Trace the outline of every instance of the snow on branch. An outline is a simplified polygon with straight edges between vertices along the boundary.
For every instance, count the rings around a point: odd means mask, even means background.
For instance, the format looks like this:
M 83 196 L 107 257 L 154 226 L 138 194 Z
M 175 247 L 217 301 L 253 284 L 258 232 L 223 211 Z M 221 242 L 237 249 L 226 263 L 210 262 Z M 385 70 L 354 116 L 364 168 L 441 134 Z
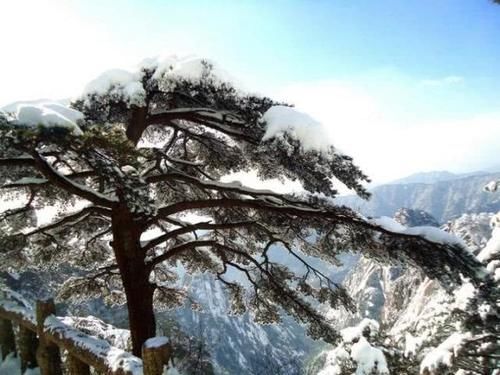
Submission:
M 211 60 L 195 57 L 179 57 L 175 55 L 170 56 L 149 58 L 142 61 L 139 66 L 142 71 L 154 71 L 152 78 L 166 86 L 176 81 L 183 80 L 194 82 L 199 81 L 209 75 L 215 84 L 219 84 L 223 82 L 229 82 L 233 81 L 229 75 Z
M 219 191 L 238 193 L 242 195 L 267 198 L 275 203 L 282 204 L 288 204 L 307 205 L 306 202 L 294 201 L 282 194 L 276 193 L 271 190 L 261 189 L 256 189 L 244 186 L 239 181 L 235 181 L 227 183 L 216 181 L 205 181 L 189 175 L 181 173 L 165 173 L 167 174 L 155 175 L 146 178 L 147 183 L 154 183 L 171 180 L 178 180 L 193 184 L 203 188 Z
M 383 217 L 367 220 L 370 222 L 389 231 L 402 234 L 415 235 L 421 236 L 429 241 L 442 244 L 458 245 L 465 248 L 466 246 L 463 240 L 452 234 L 435 227 L 429 226 L 406 227 L 389 217 L 381 216 Z
M 449 368 L 453 366 L 458 354 L 464 345 L 468 338 L 471 338 L 469 333 L 464 334 L 456 332 L 451 335 L 437 347 L 432 349 L 424 358 L 421 363 L 420 372 L 435 375 L 440 374 L 443 369 L 443 366 Z
M 130 72 L 119 69 L 113 69 L 105 72 L 95 79 L 87 84 L 83 91 L 82 95 L 87 101 L 87 105 L 90 97 L 96 96 L 98 97 L 109 96 L 114 101 L 124 101 L 129 106 L 145 106 L 145 101 L 146 93 L 142 84 L 142 76 L 140 72 Z
M 328 151 L 332 145 L 328 135 L 325 130 L 324 126 L 307 114 L 288 106 L 272 106 L 263 114 L 262 119 L 266 125 L 266 131 L 262 140 L 272 139 L 271 138 L 283 136 L 284 133 L 288 133 L 293 138 L 299 140 L 304 150 Z
M 500 180 L 494 180 L 492 181 L 491 181 L 487 184 L 484 186 L 484 190 L 488 192 L 495 192 L 500 189 Z
M 51 182 L 47 179 L 41 178 L 25 177 L 20 179 L 3 185 L 0 188 L 7 188 L 30 187 L 40 187 L 48 184 Z M 85 178 L 96 175 L 94 171 L 83 171 L 81 172 L 77 172 L 69 174 L 62 174 L 63 177 L 71 179 Z
M 163 58 L 154 58 L 146 59 L 139 64 L 138 68 L 134 71 L 129 71 L 121 69 L 114 69 L 105 72 L 87 84 L 81 95 L 85 106 L 91 106 L 93 100 L 100 100 L 103 104 L 108 104 L 112 102 L 123 102 L 129 107 L 134 106 L 143 108 L 146 104 L 146 91 L 143 83 L 146 73 L 150 73 L 150 79 L 163 91 L 169 91 L 173 89 L 178 81 L 187 81 L 196 82 L 201 80 L 210 76 L 213 83 L 224 81 L 223 76 L 227 79 L 227 74 L 223 74 L 221 70 L 214 69 L 215 65 L 212 63 L 200 58 L 178 58 L 176 55 Z
M 196 200 L 179 202 L 157 209 L 159 218 L 190 211 L 196 211 L 213 208 L 224 209 L 240 208 L 253 209 L 259 212 L 279 214 L 300 218 L 319 219 L 356 228 L 373 234 L 373 239 L 362 244 L 358 244 L 361 249 L 365 248 L 369 253 L 372 248 L 376 253 L 384 249 L 383 253 L 387 256 L 397 260 L 410 260 L 420 267 L 430 278 L 438 278 L 442 284 L 450 286 L 453 282 L 462 283 L 458 272 L 470 278 L 474 284 L 479 284 L 489 277 L 489 273 L 479 261 L 464 247 L 454 238 L 424 229 L 399 230 L 379 222 L 371 222 L 356 214 L 351 210 L 345 207 L 314 208 L 288 204 L 284 205 L 275 203 L 265 199 L 221 198 L 217 199 Z
M 356 375 L 371 374 L 389 375 L 389 370 L 387 364 L 387 362 L 382 350 L 373 346 L 363 337 L 361 337 L 358 342 L 352 345 L 351 352 L 351 358 L 357 363 Z
M 32 127 L 41 126 L 47 128 L 55 127 L 68 129 L 75 135 L 80 135 L 83 133 L 76 122 L 84 117 L 80 112 L 73 110 L 55 102 L 26 103 L 20 102 L 3 109 L 11 113 L 12 119 L 10 123 L 15 125 Z

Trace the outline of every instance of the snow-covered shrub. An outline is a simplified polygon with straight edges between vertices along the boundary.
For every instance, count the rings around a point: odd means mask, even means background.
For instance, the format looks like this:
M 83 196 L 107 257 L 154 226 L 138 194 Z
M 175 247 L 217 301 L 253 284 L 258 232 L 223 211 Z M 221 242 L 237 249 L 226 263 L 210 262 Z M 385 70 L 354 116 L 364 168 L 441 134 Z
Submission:
M 384 348 L 377 345 L 379 330 L 379 322 L 369 319 L 363 319 L 357 326 L 345 328 L 341 332 L 342 340 L 334 349 L 324 352 L 320 356 L 324 361 L 323 368 L 316 374 L 321 375 L 339 375 L 351 373 L 358 375 L 378 375 L 389 374 L 388 364 L 384 352 Z

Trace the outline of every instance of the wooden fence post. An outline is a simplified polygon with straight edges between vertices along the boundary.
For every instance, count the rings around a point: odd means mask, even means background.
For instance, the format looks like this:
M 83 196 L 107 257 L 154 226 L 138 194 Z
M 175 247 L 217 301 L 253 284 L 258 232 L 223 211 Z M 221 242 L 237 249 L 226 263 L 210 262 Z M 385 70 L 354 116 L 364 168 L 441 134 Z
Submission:
M 164 365 L 167 365 L 171 355 L 172 349 L 169 343 L 168 338 L 164 337 L 155 337 L 147 340 L 144 344 L 142 349 L 142 353 L 143 367 L 144 375 L 162 375 Z
M 37 367 L 36 355 L 36 351 L 38 346 L 38 340 L 35 332 L 33 332 L 25 327 L 19 324 L 18 348 L 21 361 L 21 373 L 23 373 L 29 368 L 33 368 Z
M 11 321 L 4 319 L 0 319 L 0 345 L 2 360 L 10 353 L 16 353 L 15 338 L 13 329 Z
M 62 375 L 61 364 L 61 358 L 58 346 L 50 342 L 44 335 L 44 321 L 49 316 L 56 313 L 53 299 L 49 299 L 44 301 L 37 301 L 36 308 L 37 331 L 39 339 L 39 345 L 36 354 L 36 358 L 40 369 L 41 375 Z
M 70 375 L 90 375 L 90 366 L 85 363 L 81 361 L 77 358 L 68 353 L 67 364 L 68 369 Z

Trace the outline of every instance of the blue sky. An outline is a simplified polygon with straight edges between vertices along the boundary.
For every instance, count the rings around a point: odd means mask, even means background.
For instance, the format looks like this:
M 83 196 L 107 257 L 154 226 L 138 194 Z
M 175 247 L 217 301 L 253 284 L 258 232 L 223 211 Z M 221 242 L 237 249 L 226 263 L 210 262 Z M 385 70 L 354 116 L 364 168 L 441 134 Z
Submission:
M 76 3 L 76 8 L 81 15 L 104 25 L 117 37 L 139 49 L 138 45 L 154 51 L 161 45 L 175 45 L 178 37 L 188 50 L 199 51 L 227 61 L 233 68 L 257 75 L 259 80 L 282 84 L 294 80 L 310 80 L 352 75 L 379 68 L 401 69 L 409 75 L 427 78 L 451 75 L 472 76 L 486 88 L 493 77 L 498 84 L 500 69 L 500 49 L 498 45 L 500 34 L 500 9 L 486 0 L 430 0 L 406 1 L 396 0 L 364 1 L 342 0 L 222 1 L 105 1 L 92 0 Z
M 195 54 L 214 59 L 247 88 L 291 101 L 318 118 L 328 126 L 334 143 L 347 152 L 353 154 L 364 168 L 379 181 L 426 169 L 470 170 L 500 164 L 494 157 L 500 147 L 500 8 L 487 0 L 369 0 L 193 1 L 16 0 L 1 2 L 0 11 L 10 16 L 0 27 L 0 41 L 12 58 L 0 62 L 0 105 L 15 100 L 45 97 L 56 98 L 76 95 L 85 83 L 103 70 L 118 67 L 130 67 L 145 57 L 164 53 Z M 420 161 L 408 154 L 417 152 L 420 146 L 430 154 Z M 409 141 L 412 147 L 400 147 Z

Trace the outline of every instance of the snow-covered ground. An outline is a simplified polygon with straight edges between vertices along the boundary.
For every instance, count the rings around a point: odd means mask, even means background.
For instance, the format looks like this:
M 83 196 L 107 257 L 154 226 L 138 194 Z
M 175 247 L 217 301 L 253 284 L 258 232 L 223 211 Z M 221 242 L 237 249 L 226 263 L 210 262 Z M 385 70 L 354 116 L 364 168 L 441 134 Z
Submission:
M 21 365 L 19 357 L 9 354 L 3 362 L 0 358 L 0 375 L 36 375 L 41 375 L 40 369 L 38 367 L 34 369 L 28 369 L 22 374 L 21 373 Z M 168 367 L 164 369 L 164 375 L 182 375 L 174 366 L 169 365 Z
M 21 374 L 21 366 L 19 357 L 16 357 L 11 354 L 9 354 L 3 362 L 0 358 L 0 375 L 40 375 L 40 370 L 37 368 L 33 369 L 29 369 L 24 372 L 24 374 Z

